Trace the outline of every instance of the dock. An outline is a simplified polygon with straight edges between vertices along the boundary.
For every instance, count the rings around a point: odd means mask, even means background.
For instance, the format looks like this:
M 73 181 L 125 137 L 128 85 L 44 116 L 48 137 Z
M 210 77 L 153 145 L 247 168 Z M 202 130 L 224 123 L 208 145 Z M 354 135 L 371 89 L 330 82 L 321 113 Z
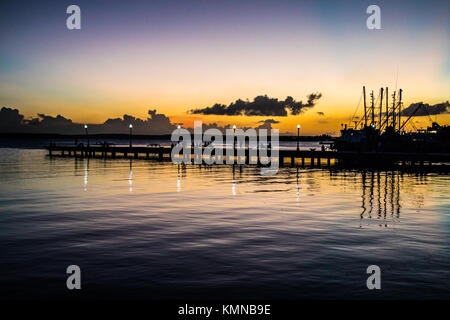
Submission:
M 346 152 L 314 150 L 279 150 L 279 155 L 275 160 L 281 166 L 290 165 L 292 166 L 297 165 L 315 167 L 329 166 L 336 164 L 340 164 L 354 166 L 371 166 L 394 165 L 419 167 L 424 166 L 429 166 L 436 164 L 447 166 L 450 162 L 450 153 L 416 153 L 394 152 L 358 152 L 350 151 Z M 144 147 L 138 146 L 134 147 L 122 146 L 60 146 L 52 145 L 47 148 L 49 157 L 101 158 L 108 159 L 128 158 L 167 161 L 171 161 L 171 154 L 172 148 L 169 146 L 150 146 Z M 240 157 L 240 163 L 250 164 L 249 148 L 245 148 L 245 155 Z M 261 157 L 258 152 L 256 162 L 253 156 L 252 162 L 260 165 L 262 156 Z M 226 157 L 227 147 L 222 149 L 224 159 Z M 194 158 L 194 149 L 192 146 L 191 151 L 191 157 Z M 236 149 L 234 159 L 237 163 Z M 270 155 L 271 150 L 269 149 L 266 154 Z

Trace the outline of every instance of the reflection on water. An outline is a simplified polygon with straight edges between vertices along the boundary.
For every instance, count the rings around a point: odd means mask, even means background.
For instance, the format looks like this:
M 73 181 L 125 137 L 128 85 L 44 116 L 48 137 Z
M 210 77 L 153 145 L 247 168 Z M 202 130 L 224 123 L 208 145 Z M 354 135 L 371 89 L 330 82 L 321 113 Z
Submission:
M 113 160 L 97 159 L 47 158 L 44 151 L 4 149 L 0 151 L 0 175 L 2 182 L 0 195 L 1 297 L 42 297 L 67 295 L 65 287 L 65 268 L 70 264 L 79 264 L 83 273 L 83 297 L 160 298 L 169 297 L 318 298 L 401 298 L 406 294 L 413 298 L 449 298 L 448 275 L 450 265 L 449 208 L 448 175 L 408 173 L 396 171 L 367 171 L 284 167 L 274 176 L 262 176 L 257 166 L 231 166 L 179 165 L 140 160 L 121 159 Z M 382 270 L 382 291 L 375 293 L 365 288 L 366 269 L 369 264 L 378 264 Z
M 85 162 L 86 162 L 85 167 L 84 185 L 84 191 L 87 191 L 88 178 L 89 164 L 89 159 L 87 158 Z
M 128 178 L 129 182 L 129 191 L 132 192 L 133 190 L 133 185 L 132 187 L 133 179 L 132 162 L 131 158 L 129 161 L 130 161 L 129 180 Z
M 380 226 L 388 227 L 388 224 L 394 226 L 400 217 L 400 186 L 401 172 L 393 172 L 385 173 L 383 180 L 381 172 L 372 172 L 367 173 L 362 171 L 362 200 L 361 227 L 364 222 L 368 224 L 372 222 L 372 218 L 374 215 L 375 222 Z

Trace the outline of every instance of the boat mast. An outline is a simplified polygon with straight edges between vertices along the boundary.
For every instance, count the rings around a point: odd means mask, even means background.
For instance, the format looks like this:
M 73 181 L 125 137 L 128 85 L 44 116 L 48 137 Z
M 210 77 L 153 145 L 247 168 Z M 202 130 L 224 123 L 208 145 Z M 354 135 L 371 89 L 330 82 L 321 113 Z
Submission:
M 367 116 L 366 103 L 366 99 L 365 86 L 363 86 L 363 90 L 364 104 L 364 124 L 366 128 L 367 125 Z
M 395 109 L 396 93 L 395 90 L 392 96 L 393 100 L 392 109 L 392 126 L 394 130 L 396 126 L 396 116 Z
M 380 91 L 380 101 L 379 118 L 379 129 L 381 133 L 382 117 L 382 110 L 383 94 L 383 88 L 381 88 Z
M 371 122 L 371 126 L 374 126 L 375 122 L 375 114 L 374 99 L 373 90 L 372 90 L 370 95 L 371 97 L 371 114 L 372 112 L 371 119 L 372 117 Z
M 386 87 L 386 127 L 390 126 L 389 125 L 389 109 L 388 98 L 389 96 L 388 91 L 388 87 Z
M 399 89 L 399 95 L 398 112 L 398 124 L 399 132 L 400 134 L 401 126 L 401 105 L 402 101 L 401 103 L 402 97 L 402 89 Z

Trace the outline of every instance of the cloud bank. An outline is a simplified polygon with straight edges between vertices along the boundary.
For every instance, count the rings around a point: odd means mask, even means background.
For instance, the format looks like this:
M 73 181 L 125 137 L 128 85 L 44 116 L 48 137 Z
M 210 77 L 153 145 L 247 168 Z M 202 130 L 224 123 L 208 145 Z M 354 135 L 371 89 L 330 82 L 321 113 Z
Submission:
M 18 109 L 4 107 L 0 109 L 0 133 L 30 133 L 53 134 L 70 134 L 77 135 L 85 133 L 84 123 L 76 123 L 71 120 L 60 115 L 55 117 L 39 113 L 36 118 L 27 119 L 22 115 Z M 113 118 L 107 119 L 103 124 L 88 124 L 88 129 L 90 134 L 129 134 L 129 125 L 133 124 L 133 134 L 151 135 L 170 134 L 177 128 L 178 123 L 172 123 L 166 115 L 158 113 L 156 110 L 148 110 L 149 117 L 145 120 L 126 114 L 119 118 Z M 225 133 L 227 129 L 231 129 L 231 125 L 226 125 L 222 126 L 216 123 L 202 123 L 203 132 L 210 128 L 215 128 Z M 273 124 L 280 123 L 273 119 L 265 119 L 267 120 L 258 121 L 255 129 L 271 129 Z M 241 127 L 245 131 L 251 127 Z M 188 128 L 188 130 L 193 131 L 193 129 Z
M 284 117 L 288 115 L 288 110 L 293 115 L 297 115 L 309 108 L 312 108 L 321 97 L 322 93 L 312 93 L 307 96 L 307 100 L 306 104 L 301 101 L 295 101 L 290 95 L 283 101 L 279 100 L 276 98 L 269 98 L 267 95 L 254 97 L 253 101 L 244 101 L 239 99 L 227 106 L 222 104 L 217 103 L 210 107 L 194 109 L 189 110 L 193 114 L 216 115 L 226 115 L 233 116 L 237 115 L 254 116 L 279 116 Z
M 71 120 L 59 115 L 55 117 L 48 115 L 40 114 L 35 118 L 27 119 L 20 113 L 18 109 L 4 107 L 0 109 L 0 132 L 41 133 L 68 134 L 84 134 L 84 124 L 79 123 L 75 123 Z M 95 134 L 99 133 L 120 134 L 125 134 L 129 132 L 129 125 L 133 124 L 133 132 L 136 134 L 169 134 L 176 128 L 176 124 L 172 124 L 169 118 L 163 114 L 159 114 L 156 110 L 148 110 L 149 117 L 144 120 L 126 114 L 121 118 L 108 119 L 102 124 L 88 124 L 88 129 L 90 133 Z

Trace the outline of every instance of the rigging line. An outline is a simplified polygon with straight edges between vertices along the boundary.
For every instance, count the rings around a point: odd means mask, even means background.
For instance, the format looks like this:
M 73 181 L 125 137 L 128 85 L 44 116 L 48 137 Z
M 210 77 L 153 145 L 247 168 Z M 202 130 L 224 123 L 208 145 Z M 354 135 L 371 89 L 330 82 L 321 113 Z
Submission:
M 355 116 L 358 110 L 362 99 L 363 93 L 361 92 L 358 104 L 357 105 L 356 109 L 353 115 L 350 120 L 349 125 L 351 125 L 351 123 Z
M 414 131 L 417 131 L 417 128 L 413 122 L 411 121 L 409 124 L 412 126 Z
M 374 107 L 377 108 L 381 94 L 381 92 L 378 92 L 378 95 L 374 103 Z
M 424 108 L 426 112 L 427 112 L 429 120 L 430 120 L 431 124 L 433 123 L 433 120 L 429 111 L 426 107 L 427 106 L 423 105 L 423 110 Z
M 377 107 L 378 105 L 381 93 L 379 90 L 377 97 L 374 102 L 373 105 L 374 109 L 376 110 L 379 108 Z M 377 114 L 376 112 L 375 117 L 378 118 L 378 113 Z M 376 120 L 375 122 L 377 122 Z
M 369 114 L 371 107 L 368 107 L 365 114 L 364 113 L 364 117 L 360 118 L 355 127 L 357 128 L 357 127 L 363 120 L 366 115 Z M 374 103 L 374 108 L 378 103 L 378 101 L 381 95 L 381 94 L 379 91 L 376 101 Z M 353 119 L 357 111 L 362 98 L 362 94 L 361 92 L 360 100 L 358 104 L 357 110 L 355 112 L 352 118 Z

